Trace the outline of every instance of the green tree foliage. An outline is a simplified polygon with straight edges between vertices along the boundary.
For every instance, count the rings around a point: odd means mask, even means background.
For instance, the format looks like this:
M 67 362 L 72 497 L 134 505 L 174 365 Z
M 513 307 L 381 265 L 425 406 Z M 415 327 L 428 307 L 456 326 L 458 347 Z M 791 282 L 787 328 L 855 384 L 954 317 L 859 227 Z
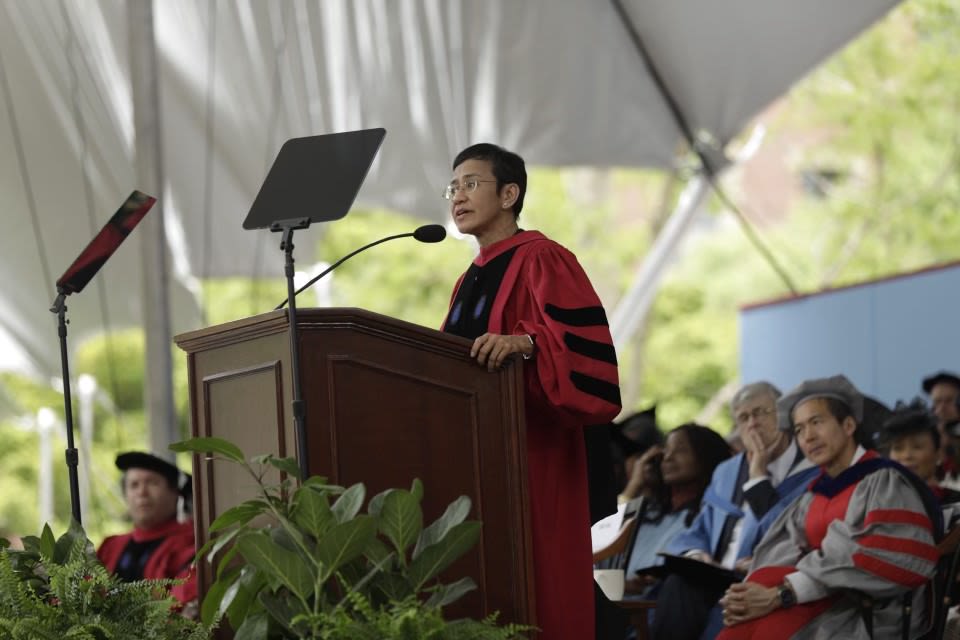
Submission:
M 14 416 L 21 416 L 25 414 L 34 414 L 40 407 L 57 407 L 63 405 L 62 395 L 59 390 L 50 384 L 46 384 L 31 378 L 10 372 L 0 373 L 0 385 L 7 400 L 10 413 Z
M 95 420 L 99 426 L 113 419 L 119 421 L 115 428 L 101 428 L 94 433 L 98 442 L 114 436 L 113 444 L 119 449 L 127 442 L 131 446 L 140 446 L 147 440 L 146 427 L 143 419 L 145 372 L 145 340 L 142 328 L 131 328 L 87 339 L 78 346 L 72 372 L 76 376 L 83 374 L 91 374 L 110 399 L 109 405 L 97 404 Z M 171 345 L 173 368 L 173 388 L 180 432 L 184 436 L 189 433 L 189 395 L 186 371 L 186 360 L 182 351 Z M 240 313 L 230 319 L 242 317 Z
M 469 242 L 459 242 L 449 239 L 437 244 L 424 244 L 411 239 L 395 240 L 376 247 L 344 263 L 333 273 L 332 302 L 335 306 L 360 307 L 436 329 L 443 320 L 455 278 L 467 267 L 475 252 Z M 362 245 L 388 235 L 410 232 L 425 221 L 385 211 L 355 211 L 346 219 L 328 225 L 318 248 L 318 256 L 331 263 Z
M 78 346 L 72 368 L 77 373 L 87 373 L 94 376 L 100 385 L 108 389 L 114 405 L 121 411 L 139 410 L 143 408 L 143 392 L 145 376 L 145 343 L 143 330 L 138 327 L 88 339 Z
M 95 377 L 99 388 L 94 406 L 93 443 L 90 460 L 81 457 L 79 473 L 88 475 L 90 483 L 89 501 L 84 504 L 87 531 L 95 540 L 130 528 L 119 483 L 120 473 L 113 464 L 119 451 L 148 448 L 149 439 L 144 413 L 143 390 L 145 361 L 143 330 L 129 329 L 90 338 L 78 344 L 71 366 L 75 446 L 80 447 L 80 422 L 78 377 L 86 373 Z M 63 454 L 66 448 L 65 421 L 60 380 L 45 384 L 21 375 L 0 373 L 0 386 L 11 400 L 11 416 L 0 422 L 0 435 L 9 446 L 0 451 L 0 481 L 7 490 L 0 494 L 0 530 L 15 533 L 34 529 L 38 521 L 39 436 L 36 431 L 36 411 L 45 406 L 54 412 L 56 424 L 52 433 L 54 508 L 53 525 L 66 528 L 71 510 L 67 472 Z M 182 436 L 188 433 L 188 401 L 185 360 L 180 352 L 174 354 L 175 399 Z M 184 467 L 189 469 L 189 460 L 184 459 Z
M 285 299 L 287 294 L 285 281 L 282 277 L 283 255 L 278 252 L 276 257 L 278 277 L 253 280 L 246 278 L 213 278 L 204 282 L 203 291 L 203 306 L 206 325 L 211 326 L 266 312 L 274 308 L 278 302 Z M 175 353 L 175 360 L 184 361 L 183 352 Z M 302 264 L 298 263 L 297 268 L 302 268 Z M 305 234 L 311 232 L 299 232 Z
M 39 515 L 37 500 L 37 460 L 39 447 L 37 434 L 15 426 L 5 425 L 0 433 L 5 445 L 0 451 L 0 469 L 3 469 L 3 490 L 0 494 L 0 538 L 4 533 L 11 534 L 34 530 L 38 521 Z
M 0 377 L 0 385 L 11 399 L 11 415 L 0 421 L 0 437 L 6 445 L 0 449 L 0 484 L 4 489 L 0 494 L 0 533 L 16 534 L 36 529 L 39 519 L 38 494 L 40 438 L 38 434 L 37 413 L 42 407 L 53 411 L 55 423 L 52 435 L 54 500 L 53 509 L 56 514 L 70 514 L 70 506 L 66 471 L 62 453 L 66 446 L 63 436 L 63 396 L 57 387 L 12 373 L 2 373 Z M 55 524 L 66 526 L 66 519 Z
M 902 3 L 879 27 L 867 33 L 805 81 L 790 96 L 791 107 L 775 126 L 782 129 L 802 129 L 826 133 L 822 143 L 804 149 L 796 159 L 796 168 L 810 179 L 820 179 L 816 187 L 823 196 L 807 198 L 793 212 L 782 239 L 803 238 L 804 243 L 784 242 L 804 284 L 813 287 L 848 283 L 927 266 L 960 257 L 960 72 L 960 6 L 953 0 L 925 0 Z

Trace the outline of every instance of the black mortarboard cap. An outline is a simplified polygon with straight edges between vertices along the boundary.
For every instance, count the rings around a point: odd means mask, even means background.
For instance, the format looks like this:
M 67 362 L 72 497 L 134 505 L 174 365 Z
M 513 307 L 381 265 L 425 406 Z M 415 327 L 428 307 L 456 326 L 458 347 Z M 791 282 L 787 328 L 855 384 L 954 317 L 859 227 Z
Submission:
M 190 475 L 183 472 L 172 463 L 157 456 L 144 452 L 133 451 L 119 454 L 116 459 L 116 466 L 124 472 L 132 468 L 138 468 L 153 471 L 163 475 L 178 492 L 185 496 L 189 496 L 192 491 L 192 479 Z
M 617 423 L 613 423 L 611 436 L 614 444 L 619 450 L 624 459 L 632 455 L 641 454 L 651 446 L 663 443 L 663 436 L 658 428 L 656 420 L 656 405 L 629 416 Z

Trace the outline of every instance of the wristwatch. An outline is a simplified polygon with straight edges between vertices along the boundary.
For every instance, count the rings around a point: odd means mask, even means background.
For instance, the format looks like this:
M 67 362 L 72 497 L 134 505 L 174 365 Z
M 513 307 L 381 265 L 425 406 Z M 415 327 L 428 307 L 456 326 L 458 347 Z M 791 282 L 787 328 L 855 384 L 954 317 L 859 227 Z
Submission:
M 792 607 L 797 604 L 797 598 L 795 593 L 791 587 L 785 583 L 778 586 L 778 596 L 780 600 L 780 604 L 781 608 L 787 609 Z

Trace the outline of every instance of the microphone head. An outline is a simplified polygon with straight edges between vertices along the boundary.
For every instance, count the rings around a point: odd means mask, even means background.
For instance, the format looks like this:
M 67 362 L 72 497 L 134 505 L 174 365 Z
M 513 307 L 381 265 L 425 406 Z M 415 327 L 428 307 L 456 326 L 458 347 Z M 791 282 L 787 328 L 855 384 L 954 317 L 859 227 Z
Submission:
M 446 237 L 447 233 L 445 227 L 439 224 L 431 224 L 418 227 L 413 233 L 413 237 L 420 242 L 431 243 L 440 242 Z

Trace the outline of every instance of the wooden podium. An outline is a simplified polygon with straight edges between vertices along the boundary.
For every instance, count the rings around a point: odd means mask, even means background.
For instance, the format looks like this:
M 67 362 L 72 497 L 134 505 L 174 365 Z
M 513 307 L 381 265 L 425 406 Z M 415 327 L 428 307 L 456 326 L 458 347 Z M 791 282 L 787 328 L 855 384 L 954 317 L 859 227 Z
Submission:
M 448 581 L 469 575 L 479 586 L 450 609 L 450 615 L 480 617 L 499 610 L 501 621 L 536 624 L 527 489 L 522 370 L 516 361 L 491 374 L 469 358 L 470 341 L 363 310 L 338 308 L 297 310 L 301 380 L 306 409 L 307 448 L 311 475 L 321 475 L 340 485 L 364 482 L 368 498 L 389 487 L 408 488 L 416 476 L 424 482 L 424 523 L 433 522 L 458 495 L 466 494 L 473 500 L 472 518 L 483 521 L 480 544 L 447 571 Z M 294 457 L 296 449 L 291 403 L 292 392 L 287 312 L 276 311 L 177 336 L 176 344 L 187 353 L 193 436 L 223 436 L 238 445 L 249 456 L 265 453 Z M 224 510 L 253 496 L 253 482 L 234 464 L 194 460 L 194 502 L 198 547 L 207 542 L 207 526 Z M 201 562 L 199 579 L 202 594 L 211 582 L 210 564 Z

